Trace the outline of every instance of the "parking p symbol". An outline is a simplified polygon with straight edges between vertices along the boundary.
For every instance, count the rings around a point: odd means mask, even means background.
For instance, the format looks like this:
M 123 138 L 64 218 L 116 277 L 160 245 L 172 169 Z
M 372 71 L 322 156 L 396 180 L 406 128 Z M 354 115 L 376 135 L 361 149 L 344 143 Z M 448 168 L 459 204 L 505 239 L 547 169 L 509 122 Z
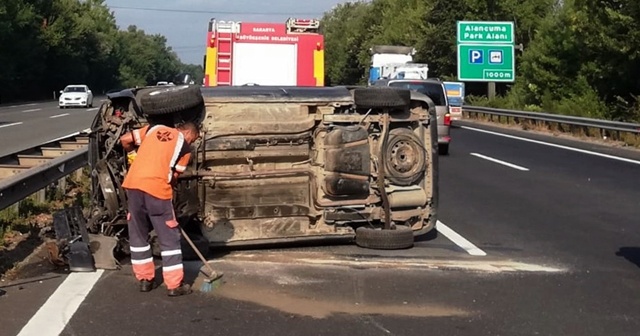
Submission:
M 481 50 L 470 50 L 469 53 L 469 62 L 472 64 L 483 64 L 483 51 Z

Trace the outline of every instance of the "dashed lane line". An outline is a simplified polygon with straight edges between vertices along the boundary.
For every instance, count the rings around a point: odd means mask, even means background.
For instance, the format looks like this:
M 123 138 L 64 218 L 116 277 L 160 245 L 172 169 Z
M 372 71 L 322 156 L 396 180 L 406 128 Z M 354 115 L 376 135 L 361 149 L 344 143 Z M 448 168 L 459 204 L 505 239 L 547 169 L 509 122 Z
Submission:
M 11 127 L 9 126 L 14 126 L 22 124 L 22 122 L 17 122 L 8 124 L 0 125 L 0 128 Z
M 85 110 L 87 111 L 93 111 L 98 110 L 98 107 L 94 107 L 96 108 L 91 108 Z
M 36 108 L 38 109 L 32 109 L 24 110 L 21 112 L 26 113 L 39 111 L 43 110 L 40 108 Z
M 476 153 L 469 153 L 473 156 L 487 160 L 496 163 L 512 168 L 522 171 L 529 171 L 529 169 L 524 167 L 520 166 L 504 161 L 484 155 Z
M 471 127 L 465 126 L 461 126 L 461 128 L 473 131 L 485 133 L 512 139 L 543 145 L 567 150 L 581 153 L 596 156 L 640 165 L 640 161 L 617 156 L 586 150 L 571 147 L 537 140 L 495 132 Z
M 86 273 L 71 273 L 22 329 L 17 336 L 57 336 L 62 332 L 77 310 L 80 305 L 103 274 L 104 270 L 97 270 L 96 272 Z
M 482 250 L 466 239 L 449 227 L 440 221 L 437 221 L 436 226 L 437 231 L 443 234 L 447 238 L 454 243 L 463 249 L 471 255 L 476 256 L 486 256 L 487 254 Z
M 8 106 L 8 108 L 14 108 L 30 106 L 35 106 L 39 104 L 36 103 L 32 103 L 28 104 L 14 105 Z
M 67 116 L 70 114 L 68 113 L 62 113 L 64 114 L 53 115 L 55 116 L 51 116 L 48 118 L 57 118 Z

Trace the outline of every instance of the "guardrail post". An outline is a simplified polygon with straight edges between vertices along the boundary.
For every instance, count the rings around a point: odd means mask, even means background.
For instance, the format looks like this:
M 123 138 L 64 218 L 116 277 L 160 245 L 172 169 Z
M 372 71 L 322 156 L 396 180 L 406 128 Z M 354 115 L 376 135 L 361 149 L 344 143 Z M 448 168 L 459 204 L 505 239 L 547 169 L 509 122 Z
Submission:
M 64 177 L 58 180 L 58 190 L 63 194 L 65 193 L 67 185 L 66 177 Z
M 46 201 L 46 188 L 44 188 L 36 192 L 36 201 L 39 203 L 45 203 Z
M 77 170 L 74 173 L 74 177 L 76 180 L 80 180 L 82 178 L 83 174 L 83 168 L 81 168 Z
M 494 82 L 489 82 L 488 85 L 488 97 L 490 100 L 495 98 L 496 92 L 496 83 Z

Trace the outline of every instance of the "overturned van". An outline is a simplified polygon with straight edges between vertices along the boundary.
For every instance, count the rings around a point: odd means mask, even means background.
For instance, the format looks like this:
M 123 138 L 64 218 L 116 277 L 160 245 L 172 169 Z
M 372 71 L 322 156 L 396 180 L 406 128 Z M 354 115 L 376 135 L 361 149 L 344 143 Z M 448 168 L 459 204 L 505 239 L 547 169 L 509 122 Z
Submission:
M 392 249 L 412 247 L 415 236 L 424 234 L 434 229 L 437 218 L 438 193 L 437 124 L 434 105 L 428 96 L 406 90 L 387 87 L 223 87 L 203 88 L 194 84 L 124 90 L 110 95 L 93 122 L 89 151 L 93 192 L 92 207 L 87 214 L 87 226 L 89 233 L 117 238 L 119 247 L 126 251 L 126 197 L 120 185 L 128 169 L 125 154 L 118 141 L 121 135 L 148 123 L 174 125 L 190 120 L 201 125 L 202 137 L 192 145 L 192 160 L 186 172 L 182 174 L 174 192 L 174 203 L 179 223 L 205 247 L 285 243 L 297 241 L 347 239 L 367 248 Z

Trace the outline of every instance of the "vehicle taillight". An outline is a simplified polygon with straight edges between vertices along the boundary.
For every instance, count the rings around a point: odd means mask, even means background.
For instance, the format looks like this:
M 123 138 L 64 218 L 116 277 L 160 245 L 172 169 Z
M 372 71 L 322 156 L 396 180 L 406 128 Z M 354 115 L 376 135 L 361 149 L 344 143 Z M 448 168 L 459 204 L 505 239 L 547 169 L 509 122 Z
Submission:
M 446 115 L 445 113 L 444 120 L 444 125 L 450 126 L 451 124 L 451 116 L 448 112 Z

